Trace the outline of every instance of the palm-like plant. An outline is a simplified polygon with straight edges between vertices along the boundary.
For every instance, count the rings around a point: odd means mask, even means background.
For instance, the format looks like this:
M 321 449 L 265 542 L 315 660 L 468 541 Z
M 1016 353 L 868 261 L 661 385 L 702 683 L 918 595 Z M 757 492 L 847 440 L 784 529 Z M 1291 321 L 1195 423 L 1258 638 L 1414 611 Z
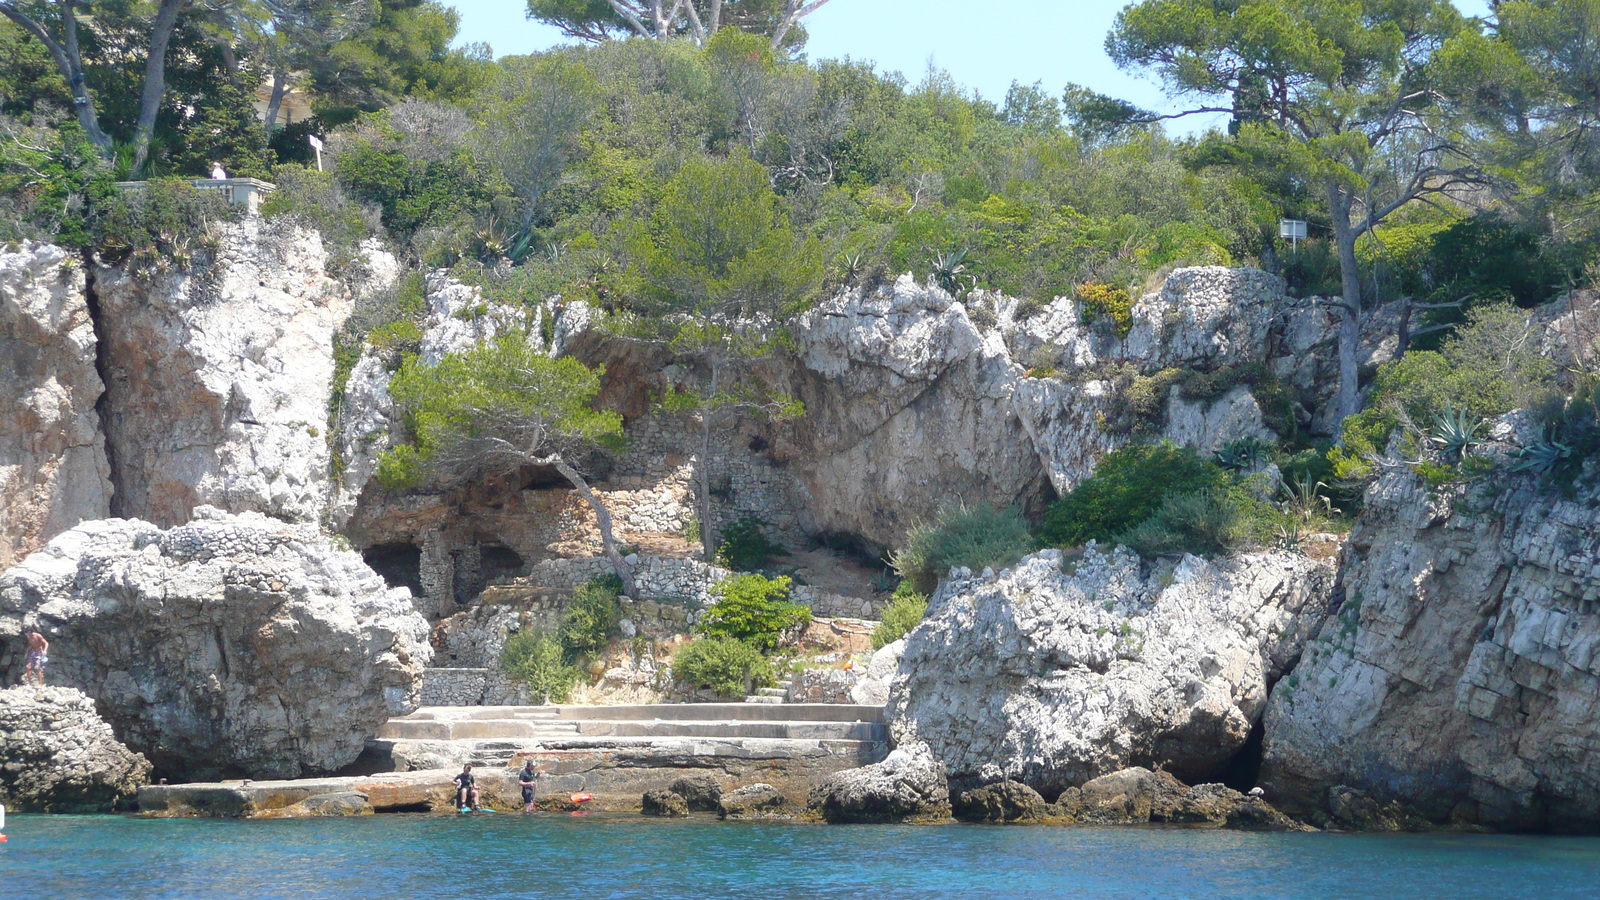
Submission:
M 1294 482 L 1286 482 L 1280 488 L 1280 494 L 1283 498 L 1278 505 L 1282 511 L 1292 516 L 1299 522 L 1309 523 L 1319 515 L 1332 517 L 1342 511 L 1333 507 L 1331 499 L 1324 492 L 1328 490 L 1328 485 L 1320 481 L 1314 481 L 1307 475 Z
M 1433 417 L 1433 423 L 1427 434 L 1428 441 L 1439 450 L 1441 460 L 1447 464 L 1459 463 L 1468 450 L 1477 445 L 1485 423 L 1482 418 L 1473 416 L 1465 409 L 1456 410 L 1447 405 L 1444 412 Z
M 1223 445 L 1214 455 L 1218 464 L 1233 471 L 1244 472 L 1256 468 L 1269 449 L 1268 444 L 1256 436 L 1247 436 L 1232 440 Z
M 977 261 L 969 258 L 969 248 L 961 248 L 949 251 L 932 253 L 932 275 L 937 284 L 947 292 L 953 295 L 959 292 L 964 282 L 970 287 L 975 287 L 976 277 L 970 271 L 977 266 Z
M 1513 471 L 1526 472 L 1546 473 L 1565 460 L 1570 458 L 1575 452 L 1574 446 L 1556 439 L 1553 430 L 1547 427 L 1540 439 L 1517 451 L 1513 456 L 1516 461 L 1512 467 Z

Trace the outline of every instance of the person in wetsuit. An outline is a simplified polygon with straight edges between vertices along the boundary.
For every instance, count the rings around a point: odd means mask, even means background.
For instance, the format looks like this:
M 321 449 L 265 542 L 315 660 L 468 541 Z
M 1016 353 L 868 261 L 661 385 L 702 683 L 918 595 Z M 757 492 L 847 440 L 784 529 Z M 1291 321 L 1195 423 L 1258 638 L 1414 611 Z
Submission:
M 523 812 L 527 813 L 537 811 L 536 796 L 537 781 L 540 774 L 535 768 L 533 759 L 529 757 L 519 775 L 519 784 L 524 802 Z
M 464 765 L 463 771 L 452 779 L 457 787 L 457 807 L 461 809 L 470 809 L 474 811 L 480 809 L 479 800 L 479 790 L 471 771 L 473 766 L 469 763 Z

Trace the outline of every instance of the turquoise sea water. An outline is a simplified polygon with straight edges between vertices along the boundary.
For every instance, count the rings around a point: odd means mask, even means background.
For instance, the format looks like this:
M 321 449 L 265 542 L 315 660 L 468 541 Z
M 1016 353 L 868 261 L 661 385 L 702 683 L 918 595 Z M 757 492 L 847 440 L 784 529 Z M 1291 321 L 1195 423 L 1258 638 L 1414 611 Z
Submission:
M 1592 898 L 1600 896 L 1600 839 L 1447 835 L 1285 835 L 1156 828 L 815 826 L 718 822 L 710 817 L 666 822 L 622 814 L 588 816 L 494 814 L 481 816 L 407 815 L 296 821 L 144 820 L 121 817 L 11 816 L 0 852 L 0 898 L 76 898 L 524 898 L 772 898 L 1128 898 Z

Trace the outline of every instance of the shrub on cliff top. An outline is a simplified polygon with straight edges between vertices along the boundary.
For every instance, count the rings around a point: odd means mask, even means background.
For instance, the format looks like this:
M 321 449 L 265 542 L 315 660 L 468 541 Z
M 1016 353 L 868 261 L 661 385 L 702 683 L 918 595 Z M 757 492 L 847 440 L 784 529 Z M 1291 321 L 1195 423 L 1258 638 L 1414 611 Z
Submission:
M 760 569 L 774 557 L 785 553 L 785 548 L 769 539 L 765 532 L 765 522 L 758 517 L 744 516 L 722 528 L 716 558 L 719 563 L 737 571 L 750 572 Z
M 746 642 L 759 650 L 770 651 L 776 647 L 780 636 L 784 631 L 809 622 L 812 615 L 809 607 L 787 601 L 792 579 L 786 577 L 770 578 L 757 574 L 746 574 L 727 579 L 713 586 L 710 592 L 718 599 L 702 616 L 697 629 L 708 636 L 735 638 Z
M 1106 455 L 1091 476 L 1049 507 L 1044 516 L 1041 537 L 1053 546 L 1079 546 L 1091 540 L 1105 542 L 1136 527 L 1155 514 L 1169 495 L 1203 493 L 1227 488 L 1230 480 L 1225 469 L 1191 449 L 1165 442 L 1127 447 Z
M 1035 542 L 1016 508 L 999 509 L 985 504 L 972 507 L 960 505 L 945 508 L 933 521 L 914 526 L 908 533 L 905 547 L 893 554 L 890 561 L 897 573 L 919 591 L 931 591 L 943 575 L 952 567 L 965 567 L 978 570 L 988 567 L 1003 568 L 1014 563 L 1033 548 Z

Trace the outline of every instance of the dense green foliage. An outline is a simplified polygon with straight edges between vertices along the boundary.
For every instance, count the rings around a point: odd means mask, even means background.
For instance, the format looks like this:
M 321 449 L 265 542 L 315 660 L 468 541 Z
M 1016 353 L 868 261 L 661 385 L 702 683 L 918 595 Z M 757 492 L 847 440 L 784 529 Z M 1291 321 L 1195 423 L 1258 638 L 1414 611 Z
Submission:
M 694 685 L 710 688 L 724 697 L 733 698 L 744 697 L 752 688 L 769 687 L 777 682 L 773 663 L 759 649 L 747 642 L 730 636 L 709 635 L 696 640 L 678 651 L 673 658 L 672 670 L 675 677 Z
M 606 576 L 586 582 L 575 589 L 567 602 L 559 628 L 560 642 L 569 660 L 596 653 L 617 633 L 623 613 L 618 599 L 622 589 L 621 581 L 613 576 Z
M 922 621 L 927 609 L 928 598 L 925 594 L 917 592 L 908 581 L 904 581 L 896 589 L 881 615 L 881 620 L 872 637 L 872 645 L 875 650 L 904 637 Z
M 954 567 L 965 567 L 978 571 L 989 566 L 998 569 L 1013 564 L 1033 548 L 1033 539 L 1019 512 L 1013 508 L 1001 509 L 986 505 L 946 507 L 934 520 L 915 526 L 908 532 L 904 547 L 891 555 L 891 563 L 899 575 L 918 591 L 928 592 Z
M 509 635 L 498 659 L 500 668 L 508 677 L 525 685 L 539 702 L 561 703 L 568 701 L 572 690 L 582 679 L 578 670 L 568 662 L 563 652 L 562 641 L 555 636 L 535 629 L 526 629 Z
M 773 557 L 781 555 L 785 552 L 784 548 L 767 537 L 765 530 L 766 523 L 758 517 L 746 516 L 735 520 L 722 528 L 716 556 L 719 563 L 737 571 L 752 572 L 763 568 Z
M 1344 422 L 1342 447 L 1329 452 L 1338 477 L 1359 477 L 1369 472 L 1374 459 L 1383 455 L 1395 430 L 1413 426 L 1401 451 L 1415 453 L 1417 426 L 1428 426 L 1435 417 L 1455 409 L 1477 420 L 1537 404 L 1557 392 L 1557 373 L 1553 362 L 1539 354 L 1536 342 L 1531 339 L 1532 322 L 1527 314 L 1507 304 L 1475 309 L 1467 325 L 1445 340 L 1438 351 L 1414 351 L 1379 367 L 1367 407 Z
M 1045 511 L 1040 537 L 1055 546 L 1077 546 L 1094 539 L 1103 543 L 1146 521 L 1159 509 L 1169 495 L 1203 494 L 1223 489 L 1229 484 L 1225 469 L 1193 450 L 1166 443 L 1131 446 L 1106 454 L 1091 477 L 1083 481 Z
M 787 601 L 792 579 L 785 576 L 770 578 L 757 574 L 746 574 L 732 577 L 714 585 L 711 591 L 716 600 L 702 615 L 697 627 L 698 631 L 708 636 L 733 638 L 747 643 L 759 650 L 768 651 L 775 649 L 783 633 L 811 621 L 812 614 L 809 607 Z
M 447 482 L 487 471 L 502 471 L 542 460 L 550 454 L 620 438 L 622 420 L 617 413 L 594 410 L 592 402 L 599 389 L 600 373 L 571 358 L 549 359 L 522 334 L 511 333 L 462 353 L 451 354 L 432 366 L 415 357 L 408 358 L 390 384 L 390 393 L 405 412 L 407 428 L 416 440 L 387 450 L 380 460 L 378 479 L 393 490 L 416 485 L 431 475 Z

